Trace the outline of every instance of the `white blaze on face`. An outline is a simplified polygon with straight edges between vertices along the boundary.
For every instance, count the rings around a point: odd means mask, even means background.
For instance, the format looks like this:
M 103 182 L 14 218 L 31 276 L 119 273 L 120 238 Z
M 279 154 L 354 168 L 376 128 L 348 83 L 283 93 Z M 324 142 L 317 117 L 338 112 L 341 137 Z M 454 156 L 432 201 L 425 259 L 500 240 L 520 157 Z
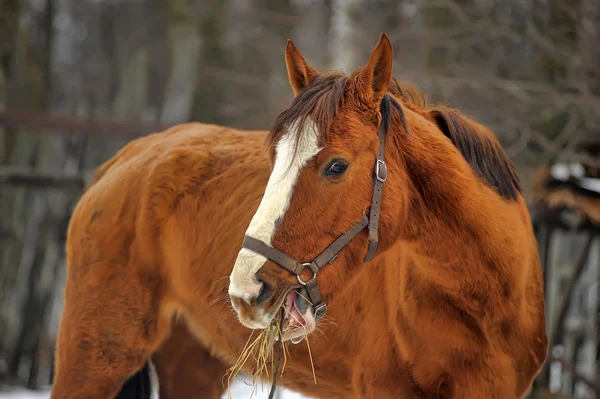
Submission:
M 283 217 L 289 206 L 295 184 L 302 169 L 308 161 L 320 151 L 317 141 L 318 137 L 314 123 L 309 118 L 305 125 L 306 132 L 298 132 L 295 123 L 279 141 L 276 146 L 274 167 L 267 184 L 263 198 L 246 232 L 247 235 L 260 240 L 270 245 L 276 226 L 276 221 Z M 254 276 L 267 260 L 265 257 L 244 248 L 238 254 L 230 279 L 229 295 L 247 300 L 257 294 L 261 287 Z M 295 149 L 295 138 L 297 134 L 301 134 L 297 149 Z

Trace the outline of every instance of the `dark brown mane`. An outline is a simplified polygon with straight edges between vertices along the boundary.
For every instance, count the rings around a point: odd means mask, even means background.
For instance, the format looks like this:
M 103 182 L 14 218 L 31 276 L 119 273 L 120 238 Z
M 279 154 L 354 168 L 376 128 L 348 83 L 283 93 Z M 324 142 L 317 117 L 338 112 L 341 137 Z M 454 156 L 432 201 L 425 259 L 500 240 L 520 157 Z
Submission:
M 417 87 L 410 83 L 405 81 L 400 81 L 393 77 L 388 88 L 389 93 L 401 100 L 402 104 L 415 111 L 424 110 L 428 107 L 428 103 L 424 94 Z
M 304 131 L 304 126 L 308 118 L 311 117 L 315 124 L 323 140 L 327 140 L 329 130 L 332 122 L 337 114 L 348 81 L 348 77 L 341 73 L 331 72 L 315 77 L 310 83 L 310 85 L 303 90 L 295 97 L 287 108 L 278 115 L 273 124 L 267 139 L 270 144 L 274 143 L 280 134 L 286 130 L 293 123 L 297 123 L 299 132 Z
M 515 200 L 521 191 L 519 179 L 515 170 L 502 147 L 496 138 L 482 131 L 482 129 L 456 110 L 440 106 L 429 110 L 429 113 L 440 129 L 452 142 L 456 146 L 475 172 L 503 198 Z
M 397 110 L 408 134 L 409 130 L 406 125 L 402 109 L 395 98 L 399 99 L 402 105 L 429 118 L 456 147 L 478 176 L 495 189 L 498 194 L 507 199 L 516 199 L 521 189 L 517 174 L 502 147 L 495 137 L 487 133 L 476 123 L 470 120 L 456 110 L 445 107 L 430 107 L 424 94 L 414 85 L 393 78 L 388 89 L 391 95 L 386 95 L 382 102 L 381 110 L 383 123 L 390 124 L 392 111 Z M 327 141 L 331 125 L 337 114 L 343 98 L 345 88 L 349 78 L 342 73 L 332 72 L 316 76 L 305 89 L 298 93 L 289 106 L 279 114 L 272 126 L 268 138 L 269 143 L 273 143 L 281 132 L 285 131 L 292 123 L 298 123 L 298 132 L 304 131 L 304 126 L 309 116 L 313 120 L 323 141 Z
M 468 119 L 457 110 L 442 106 L 430 107 L 424 95 L 418 88 L 407 82 L 401 82 L 393 78 L 389 88 L 391 94 L 401 99 L 402 104 L 422 114 L 428 114 L 445 136 L 447 136 L 457 148 L 473 169 L 485 182 L 496 190 L 498 194 L 507 199 L 516 199 L 521 189 L 518 176 L 502 147 L 496 138 L 482 130 L 479 126 Z

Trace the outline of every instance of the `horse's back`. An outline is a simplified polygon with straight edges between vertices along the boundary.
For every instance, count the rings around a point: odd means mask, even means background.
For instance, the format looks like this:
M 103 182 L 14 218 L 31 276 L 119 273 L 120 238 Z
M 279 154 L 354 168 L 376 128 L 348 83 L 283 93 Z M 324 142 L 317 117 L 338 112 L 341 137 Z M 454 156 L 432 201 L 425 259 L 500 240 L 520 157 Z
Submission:
M 189 123 L 175 126 L 163 132 L 155 133 L 133 140 L 126 145 L 113 157 L 100 166 L 96 171 L 87 190 L 82 197 L 74 210 L 69 230 L 71 234 L 81 225 L 88 225 L 97 219 L 118 217 L 119 225 L 114 227 L 133 228 L 132 224 L 156 224 L 161 222 L 160 216 L 171 210 L 178 196 L 183 194 L 194 185 L 202 184 L 203 179 L 207 179 L 218 173 L 221 167 L 248 152 L 261 152 L 264 139 L 264 132 L 241 131 L 223 127 L 198 123 Z M 160 220 L 139 220 L 145 218 L 156 217 Z
M 67 292 L 77 286 L 84 287 L 93 284 L 88 290 L 98 290 L 98 285 L 117 278 L 128 278 L 130 273 L 146 273 L 153 275 L 163 267 L 164 259 L 161 242 L 166 234 L 164 230 L 168 220 L 177 212 L 181 201 L 196 194 L 209 181 L 216 178 L 226 170 L 228 165 L 243 162 L 253 156 L 258 159 L 264 151 L 264 132 L 249 132 L 198 123 L 190 123 L 176 126 L 163 132 L 152 134 L 132 141 L 125 146 L 112 158 L 98 168 L 90 185 L 73 212 L 68 230 L 67 249 L 68 273 Z

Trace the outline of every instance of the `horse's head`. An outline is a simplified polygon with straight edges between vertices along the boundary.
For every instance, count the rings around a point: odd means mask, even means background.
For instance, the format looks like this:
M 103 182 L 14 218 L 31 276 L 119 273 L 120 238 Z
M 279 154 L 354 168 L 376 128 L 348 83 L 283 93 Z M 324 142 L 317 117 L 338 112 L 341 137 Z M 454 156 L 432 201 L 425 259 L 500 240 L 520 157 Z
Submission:
M 382 35 L 366 66 L 348 77 L 340 73 L 320 74 L 308 65 L 291 41 L 287 45 L 286 62 L 290 83 L 296 96 L 288 108 L 277 117 L 270 134 L 272 170 L 263 198 L 246 232 L 252 242 L 245 241 L 234 265 L 229 290 L 233 306 L 243 324 L 251 328 L 266 328 L 284 304 L 290 327 L 283 339 L 291 339 L 314 331 L 318 313 L 302 298 L 307 296 L 314 301 L 318 293 L 302 284 L 307 281 L 318 282 L 321 294 L 328 301 L 343 289 L 364 262 L 370 242 L 367 226 L 368 216 L 374 205 L 374 191 L 382 189 L 374 175 L 377 165 L 381 184 L 385 181 L 387 170 L 383 162 L 377 162 L 380 143 L 378 134 L 381 124 L 386 129 L 391 118 L 390 104 L 400 108 L 386 93 L 392 76 L 393 50 L 387 36 Z M 399 220 L 402 206 L 395 204 L 394 209 L 381 200 L 378 253 L 390 245 L 395 227 L 391 220 Z M 322 264 L 315 267 L 305 267 L 337 239 L 353 228 L 358 235 L 343 240 L 339 253 L 321 257 Z

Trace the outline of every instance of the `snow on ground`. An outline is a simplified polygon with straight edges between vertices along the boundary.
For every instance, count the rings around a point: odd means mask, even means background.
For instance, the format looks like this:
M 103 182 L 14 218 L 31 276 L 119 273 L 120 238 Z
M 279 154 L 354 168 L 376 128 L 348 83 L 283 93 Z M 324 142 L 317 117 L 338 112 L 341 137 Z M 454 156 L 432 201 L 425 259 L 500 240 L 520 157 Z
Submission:
M 246 385 L 241 380 L 236 380 L 232 386 L 231 391 L 231 397 L 234 399 L 267 399 L 268 395 L 269 386 L 265 383 L 262 388 L 259 384 L 255 393 L 252 392 L 253 388 Z M 19 389 L 7 392 L 0 392 L 0 399 L 49 399 L 50 394 L 50 390 L 34 391 L 22 389 Z M 275 397 L 278 399 L 309 399 L 309 398 L 288 390 L 280 389 L 280 392 Z M 227 393 L 221 398 L 227 399 Z
M 49 399 L 49 391 L 33 391 L 20 389 L 16 390 L 7 392 L 0 392 L 0 398 L 3 399 Z

